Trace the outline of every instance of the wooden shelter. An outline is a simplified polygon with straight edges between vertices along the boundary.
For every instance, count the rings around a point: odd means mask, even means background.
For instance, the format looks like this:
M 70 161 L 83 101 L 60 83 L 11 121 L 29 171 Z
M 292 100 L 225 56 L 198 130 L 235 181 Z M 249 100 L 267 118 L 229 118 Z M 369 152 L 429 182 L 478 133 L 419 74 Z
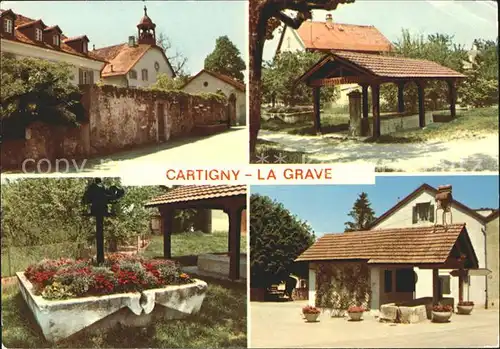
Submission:
M 362 231 L 337 234 L 327 234 L 318 239 L 315 243 L 299 256 L 295 261 L 319 262 L 337 262 L 356 261 L 362 263 L 366 263 L 370 266 L 382 268 L 408 268 L 433 269 L 433 303 L 437 304 L 440 299 L 439 288 L 439 269 L 455 269 L 460 271 L 455 274 L 459 276 L 459 300 L 463 301 L 463 285 L 467 270 L 478 269 L 478 261 L 464 223 L 445 226 L 440 225 L 420 227 L 388 229 Z
M 228 249 L 230 258 L 229 279 L 236 280 L 240 278 L 239 272 L 240 268 L 240 249 L 242 212 L 246 209 L 246 195 L 247 191 L 245 185 L 218 185 L 214 186 L 208 185 L 202 185 L 200 186 L 183 186 L 175 188 L 165 194 L 155 198 L 146 203 L 145 207 L 158 207 L 161 216 L 164 244 L 163 248 L 164 254 L 164 258 L 171 258 L 171 244 L 172 224 L 175 210 L 190 209 L 219 209 L 228 214 L 229 222 Z
M 404 113 L 404 103 L 403 94 L 405 85 L 411 82 L 415 83 L 418 88 L 419 126 L 425 127 L 425 106 L 424 102 L 426 82 L 430 80 L 439 80 L 448 82 L 450 111 L 452 117 L 456 116 L 456 81 L 465 78 L 465 75 L 431 61 L 425 60 L 343 51 L 331 51 L 296 80 L 296 84 L 304 82 L 313 89 L 314 123 L 317 132 L 321 133 L 320 106 L 320 87 L 325 86 L 332 86 L 357 83 L 362 87 L 362 118 L 368 118 L 368 86 L 372 90 L 373 137 L 380 137 L 380 85 L 387 83 L 395 83 L 398 87 L 398 113 Z

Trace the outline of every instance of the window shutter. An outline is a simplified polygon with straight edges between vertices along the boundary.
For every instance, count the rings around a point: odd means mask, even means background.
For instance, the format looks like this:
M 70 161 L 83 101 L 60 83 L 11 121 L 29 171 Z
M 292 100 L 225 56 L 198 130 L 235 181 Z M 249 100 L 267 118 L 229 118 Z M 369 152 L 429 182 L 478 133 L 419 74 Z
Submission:
M 415 224 L 417 223 L 417 206 L 413 206 L 413 214 L 412 223 Z
M 430 205 L 430 207 L 429 218 L 430 222 L 434 222 L 435 217 L 434 216 L 435 211 L 435 207 L 434 205 Z
M 81 69 L 79 69 L 79 84 L 83 84 L 84 83 L 83 80 L 83 70 Z

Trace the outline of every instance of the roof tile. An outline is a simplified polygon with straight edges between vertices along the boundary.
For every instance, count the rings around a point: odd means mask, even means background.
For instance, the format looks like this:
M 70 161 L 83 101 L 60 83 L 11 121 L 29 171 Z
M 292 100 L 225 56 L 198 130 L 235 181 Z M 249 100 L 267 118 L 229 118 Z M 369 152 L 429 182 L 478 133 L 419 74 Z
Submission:
M 193 201 L 207 199 L 245 195 L 247 194 L 247 189 L 245 185 L 190 185 L 186 186 L 181 186 L 173 189 L 167 193 L 158 197 L 152 199 L 146 203 L 146 206 L 154 206 L 162 204 Z

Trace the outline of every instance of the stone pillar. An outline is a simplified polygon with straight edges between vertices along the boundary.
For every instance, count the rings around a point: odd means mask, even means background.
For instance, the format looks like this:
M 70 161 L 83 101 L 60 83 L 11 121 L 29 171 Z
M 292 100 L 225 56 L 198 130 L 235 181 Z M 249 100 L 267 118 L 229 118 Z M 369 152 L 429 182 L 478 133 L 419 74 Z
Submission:
M 377 315 L 380 309 L 380 268 L 376 267 L 371 267 L 370 270 L 370 285 L 371 289 L 370 308 L 373 315 Z
M 358 91 L 354 91 L 348 94 L 349 100 L 349 113 L 350 117 L 349 128 L 349 135 L 354 136 L 362 136 L 361 111 L 361 93 Z
M 309 267 L 308 280 L 308 304 L 311 306 L 315 306 L 316 296 L 316 271 L 315 269 L 311 269 L 312 265 L 310 263 Z

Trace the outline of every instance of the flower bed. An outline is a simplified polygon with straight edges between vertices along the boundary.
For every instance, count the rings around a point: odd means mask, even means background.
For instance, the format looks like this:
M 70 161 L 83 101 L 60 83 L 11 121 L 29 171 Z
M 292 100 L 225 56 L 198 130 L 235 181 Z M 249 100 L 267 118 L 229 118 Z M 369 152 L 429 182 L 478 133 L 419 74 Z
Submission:
M 17 272 L 20 291 L 27 305 L 33 314 L 47 341 L 57 341 L 87 328 L 95 327 L 101 329 L 111 328 L 118 324 L 134 327 L 143 327 L 160 320 L 182 319 L 199 311 L 205 297 L 208 285 L 204 281 L 190 278 L 181 272 L 178 266 L 173 261 L 158 260 L 151 261 L 133 257 L 122 257 L 110 256 L 102 267 L 94 267 L 90 261 L 77 261 L 66 259 L 43 261 L 29 267 L 25 272 Z
M 35 294 L 47 299 L 62 299 L 132 292 L 140 292 L 144 290 L 163 287 L 169 285 L 179 285 L 193 282 L 187 274 L 181 272 L 179 265 L 169 260 L 148 260 L 135 256 L 126 256 L 117 254 L 108 256 L 103 266 L 94 266 L 91 260 L 79 260 L 67 259 L 45 260 L 29 266 L 24 273 L 27 279 L 33 284 Z

